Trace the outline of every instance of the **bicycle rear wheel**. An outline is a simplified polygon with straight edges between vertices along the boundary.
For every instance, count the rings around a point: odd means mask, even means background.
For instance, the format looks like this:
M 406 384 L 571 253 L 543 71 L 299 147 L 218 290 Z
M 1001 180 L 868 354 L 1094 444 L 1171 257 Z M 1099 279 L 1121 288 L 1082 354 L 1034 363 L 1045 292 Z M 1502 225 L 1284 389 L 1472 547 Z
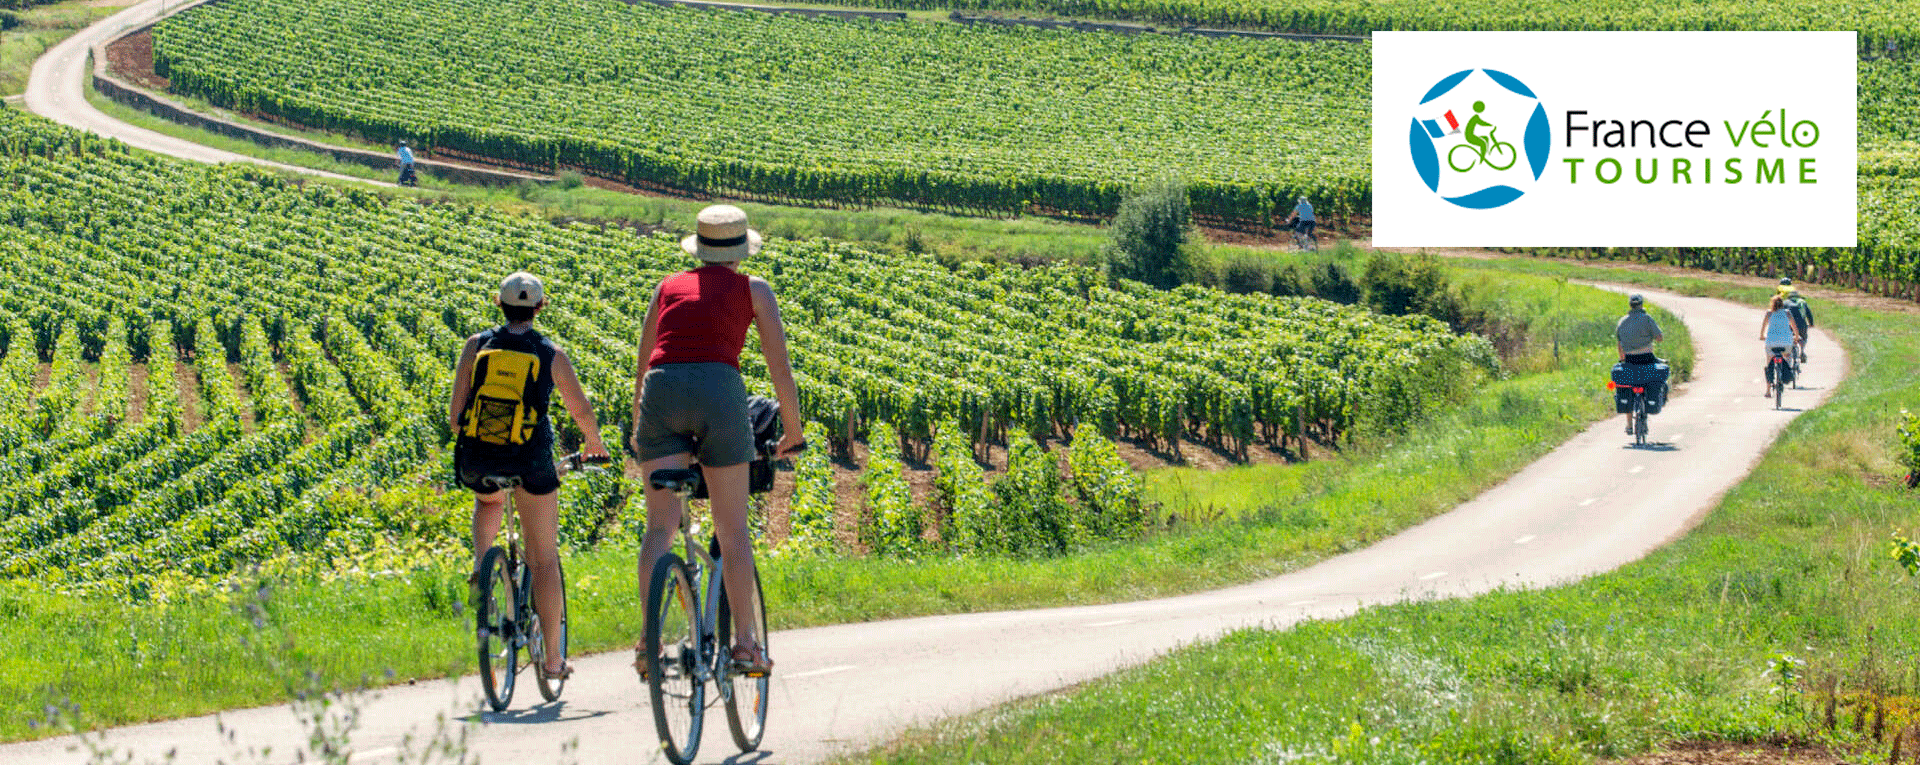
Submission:
M 742 752 L 752 752 L 758 749 L 763 736 L 769 704 L 770 676 L 751 677 L 729 672 L 730 693 L 725 701 L 730 730 L 735 743 Z M 718 651 L 730 652 L 733 623 L 729 596 L 722 585 L 717 620 Z M 754 574 L 754 600 L 757 606 L 753 611 L 755 621 L 754 634 L 760 637 L 761 647 L 770 649 L 767 631 L 766 606 L 757 568 Z
M 545 655 L 544 631 L 550 628 L 538 620 L 538 610 L 534 608 L 532 619 L 541 627 L 529 637 L 530 656 L 542 665 L 536 668 L 535 674 L 542 697 L 549 702 L 559 700 L 567 679 L 550 677 L 544 670 L 544 666 L 551 663 Z M 558 623 L 560 653 L 562 661 L 569 655 L 567 627 L 564 566 L 560 566 L 560 579 L 562 616 Z
M 1787 371 L 1784 363 L 1776 363 L 1775 368 L 1773 385 L 1775 404 L 1775 409 L 1780 409 L 1783 405 L 1783 395 L 1787 385 L 1786 379 Z
M 516 643 L 516 591 L 504 550 L 495 546 L 483 556 L 478 578 L 480 591 L 475 605 L 477 650 L 480 676 L 486 701 L 495 712 L 506 710 L 512 700 L 518 668 L 519 648 Z
M 1648 418 L 1644 393 L 1636 396 L 1633 415 L 1635 427 L 1635 445 L 1644 446 L 1647 442 Z
M 662 751 L 672 763 L 687 764 L 695 757 L 702 732 L 705 706 L 704 683 L 699 674 L 706 665 L 702 652 L 697 594 L 689 569 L 676 554 L 668 553 L 657 563 L 648 584 L 643 645 L 651 704 Z

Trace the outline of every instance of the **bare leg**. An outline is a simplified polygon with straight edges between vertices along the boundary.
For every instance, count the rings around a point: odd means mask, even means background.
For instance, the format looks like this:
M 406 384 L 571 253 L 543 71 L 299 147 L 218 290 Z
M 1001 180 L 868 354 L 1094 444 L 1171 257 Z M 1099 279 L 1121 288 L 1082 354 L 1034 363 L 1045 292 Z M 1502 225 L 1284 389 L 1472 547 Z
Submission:
M 748 463 L 733 466 L 704 468 L 712 501 L 714 523 L 721 548 L 723 576 L 736 629 L 735 646 L 757 646 L 761 641 L 754 628 L 758 605 L 750 595 L 754 593 L 754 559 L 748 527 Z
M 647 520 L 642 548 L 637 563 L 637 577 L 638 591 L 644 600 L 648 580 L 658 559 L 667 552 L 678 529 L 684 508 L 681 499 L 670 491 L 653 488 L 648 478 L 653 471 L 661 469 L 686 469 L 690 464 L 690 454 L 680 453 L 644 462 L 642 466 L 642 481 L 648 481 L 645 491 Z
M 476 494 L 473 520 L 472 535 L 474 555 L 473 571 L 477 572 L 480 562 L 486 551 L 492 547 L 494 539 L 500 529 L 506 496 L 504 492 L 495 492 L 488 494 Z
M 531 575 L 535 609 L 540 618 L 544 636 L 545 670 L 550 674 L 561 672 L 565 665 L 559 627 L 565 620 L 564 588 L 557 546 L 557 491 L 544 495 L 532 495 L 523 488 L 515 488 L 515 501 L 526 545 L 525 560 Z

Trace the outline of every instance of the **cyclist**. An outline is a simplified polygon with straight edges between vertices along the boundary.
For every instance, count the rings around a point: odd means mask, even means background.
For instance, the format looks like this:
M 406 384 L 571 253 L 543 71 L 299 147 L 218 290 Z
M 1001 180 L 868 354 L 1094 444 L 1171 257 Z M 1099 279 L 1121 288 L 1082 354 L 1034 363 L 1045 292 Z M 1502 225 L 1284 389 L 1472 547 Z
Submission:
M 1494 126 L 1480 116 L 1485 107 L 1484 101 L 1476 100 L 1473 105 L 1473 114 L 1469 119 L 1464 128 L 1464 138 L 1467 143 L 1474 146 L 1481 159 L 1485 160 L 1486 154 L 1490 147 L 1491 135 Z M 1489 130 L 1487 134 L 1481 135 L 1477 130 L 1483 127 Z
M 395 152 L 400 165 L 400 174 L 397 184 L 404 186 L 417 186 L 417 181 L 415 167 L 415 159 L 407 141 L 401 140 Z
M 1811 335 L 1810 331 L 1814 324 L 1814 318 L 1809 304 L 1797 291 L 1790 278 L 1782 277 L 1778 291 L 1801 339 L 1798 347 L 1799 361 L 1803 362 L 1807 361 L 1806 346 L 1810 340 Z
M 1767 394 L 1771 394 L 1774 381 L 1771 361 L 1774 354 L 1785 355 L 1797 344 L 1803 341 L 1800 331 L 1793 321 L 1789 311 L 1785 309 L 1785 301 L 1778 292 L 1770 298 L 1768 311 L 1763 318 L 1761 338 L 1764 342 L 1766 366 L 1765 375 L 1768 385 Z
M 777 457 L 792 453 L 802 442 L 802 428 L 783 326 L 773 289 L 765 280 L 738 272 L 740 261 L 761 249 L 761 236 L 748 227 L 745 211 L 730 205 L 714 205 L 697 214 L 697 233 L 682 240 L 682 248 L 705 265 L 667 277 L 655 289 L 645 321 L 635 382 L 632 446 L 646 476 L 662 468 L 687 468 L 695 457 L 702 466 L 723 561 L 723 585 L 730 594 L 754 593 L 754 561 L 747 524 L 748 464 L 757 454 L 747 413 L 747 394 L 738 365 L 748 325 L 757 327 L 760 350 L 778 401 L 784 434 L 775 451 Z M 684 509 L 677 495 L 648 485 L 646 492 L 648 519 L 637 571 L 642 589 L 654 565 L 670 546 Z M 737 631 L 731 658 L 743 672 L 764 673 L 772 667 L 759 636 L 753 634 L 756 604 L 747 598 L 729 598 Z
M 1306 196 L 1300 196 L 1297 201 L 1296 207 L 1287 222 L 1295 231 L 1304 235 L 1308 241 L 1312 241 L 1316 224 L 1316 217 L 1312 206 Z
M 1653 352 L 1653 343 L 1663 340 L 1663 335 L 1656 321 L 1644 310 L 1644 296 L 1636 293 L 1629 296 L 1629 312 L 1616 323 L 1616 342 L 1620 360 L 1625 363 L 1635 365 L 1652 365 L 1660 362 Z M 1634 425 L 1630 414 L 1626 428 L 1630 434 Z
M 472 335 L 465 343 L 452 385 L 448 424 L 456 436 L 455 465 L 460 483 L 476 493 L 473 519 L 474 583 L 481 557 L 491 547 L 500 525 L 507 493 L 483 480 L 489 476 L 518 476 L 523 483 L 513 490 L 527 545 L 526 562 L 531 572 L 536 610 L 544 625 L 559 625 L 564 618 L 564 594 L 557 545 L 557 491 L 561 483 L 554 466 L 554 436 L 547 411 L 553 391 L 558 390 L 568 411 L 584 435 L 583 456 L 593 458 L 608 456 L 593 411 L 567 354 L 532 328 L 533 319 L 547 303 L 542 282 L 530 273 L 516 272 L 503 279 L 496 301 L 506 320 L 501 326 Z M 537 416 L 530 437 L 520 444 L 493 444 L 463 435 L 475 402 L 474 368 L 480 352 L 497 349 L 526 353 L 538 359 L 538 373 L 524 383 L 524 402 Z M 562 655 L 561 630 L 545 631 L 545 672 L 549 677 L 566 678 L 573 670 Z

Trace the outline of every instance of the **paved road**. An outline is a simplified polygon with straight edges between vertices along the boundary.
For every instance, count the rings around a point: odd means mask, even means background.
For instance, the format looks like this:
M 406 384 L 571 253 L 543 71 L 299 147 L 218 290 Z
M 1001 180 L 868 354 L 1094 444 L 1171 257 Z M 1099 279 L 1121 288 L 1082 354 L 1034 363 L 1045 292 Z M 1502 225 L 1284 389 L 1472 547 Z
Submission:
M 1761 397 L 1758 310 L 1721 301 L 1649 292 L 1649 299 L 1685 317 L 1697 350 L 1696 379 L 1653 422 L 1654 448 L 1632 448 L 1617 417 L 1597 424 L 1492 490 L 1450 512 L 1370 547 L 1285 576 L 1212 592 L 1124 604 L 932 617 L 786 631 L 772 637 L 779 662 L 766 752 L 745 757 L 756 762 L 814 762 L 883 739 L 905 727 L 1086 681 L 1233 629 L 1347 615 L 1364 605 L 1481 593 L 1499 586 L 1544 586 L 1602 572 L 1633 560 L 1687 530 L 1751 469 L 1778 432 L 1801 410 L 1820 404 L 1848 367 L 1838 344 L 1823 332 L 1804 376 L 1813 389 L 1789 392 L 1783 411 Z M 577 658 L 579 671 L 559 704 L 535 706 L 538 696 L 529 682 L 509 715 L 486 715 L 469 733 L 472 754 L 487 762 L 639 762 L 659 759 L 643 689 L 629 668 L 630 652 Z M 100 743 L 151 761 L 171 751 L 183 762 L 230 761 L 271 745 L 273 760 L 293 759 L 307 736 L 288 706 L 224 712 L 225 738 L 212 716 L 128 727 L 105 732 Z M 359 763 L 401 758 L 404 738 L 431 736 L 437 716 L 463 717 L 479 707 L 476 677 L 383 690 L 362 701 L 363 721 L 353 737 Z M 66 739 L 0 746 L 0 762 L 85 760 Z M 701 760 L 735 757 L 720 710 L 710 720 Z
M 95 23 L 47 50 L 33 65 L 23 102 L 28 110 L 68 126 L 114 138 L 135 147 L 180 158 L 209 163 L 244 162 L 333 179 L 387 186 L 393 185 L 322 171 L 282 164 L 208 147 L 121 122 L 97 109 L 84 98 L 84 84 L 90 78 L 89 51 L 95 45 L 189 5 L 181 0 L 146 0 Z

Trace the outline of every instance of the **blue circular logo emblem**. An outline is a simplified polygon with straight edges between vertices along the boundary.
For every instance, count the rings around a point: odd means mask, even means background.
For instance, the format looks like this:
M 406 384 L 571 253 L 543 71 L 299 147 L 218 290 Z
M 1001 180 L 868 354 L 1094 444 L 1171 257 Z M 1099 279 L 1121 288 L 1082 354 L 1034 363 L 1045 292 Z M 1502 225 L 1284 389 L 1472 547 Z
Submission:
M 1423 97 L 1410 123 L 1409 146 L 1415 167 L 1426 186 L 1450 203 L 1469 209 L 1493 209 L 1517 200 L 1540 179 L 1549 157 L 1551 139 L 1547 113 L 1532 90 L 1513 76 L 1491 69 L 1467 69 L 1439 80 Z

